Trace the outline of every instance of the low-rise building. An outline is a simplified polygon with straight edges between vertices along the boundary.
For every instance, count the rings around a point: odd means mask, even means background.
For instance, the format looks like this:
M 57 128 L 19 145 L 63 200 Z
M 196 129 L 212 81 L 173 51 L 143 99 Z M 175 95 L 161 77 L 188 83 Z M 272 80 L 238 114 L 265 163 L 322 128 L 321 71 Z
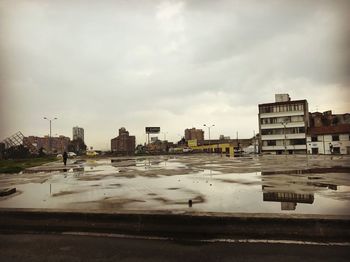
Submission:
M 168 152 L 169 146 L 170 146 L 167 140 L 163 141 L 157 139 L 157 140 L 154 141 L 146 146 L 148 152 L 152 154 L 156 154 Z
M 63 153 L 64 151 L 68 151 L 68 146 L 70 142 L 70 138 L 60 135 L 62 136 L 56 137 L 51 137 L 47 136 L 43 137 L 32 136 L 24 137 L 23 140 L 23 144 L 29 144 L 36 148 L 38 152 L 41 148 L 45 151 L 49 153 Z
M 249 146 L 253 144 L 254 138 L 250 139 L 228 139 L 224 141 L 219 139 L 205 140 L 199 141 L 195 140 L 191 140 L 187 141 L 187 143 L 188 147 L 192 149 L 194 153 L 195 152 L 203 152 L 218 153 L 230 155 L 235 155 L 235 152 L 240 151 L 244 148 Z
M 344 124 L 340 125 L 334 126 L 314 127 L 310 127 L 307 138 L 307 146 L 309 154 L 350 154 L 350 124 Z
M 316 127 L 310 128 L 307 138 L 307 146 L 309 154 L 350 154 L 350 125 L 346 124 L 348 125 L 344 125 L 325 127 Z
M 126 155 L 133 155 L 135 152 L 135 140 L 136 142 L 135 136 L 130 136 L 128 131 L 123 127 L 119 129 L 119 135 L 111 140 L 111 151 L 117 154 Z
M 262 153 L 281 154 L 287 154 L 302 153 L 306 154 L 307 150 L 306 141 L 306 134 L 309 123 L 308 105 L 307 100 L 291 100 L 288 94 L 275 94 L 275 103 L 269 103 L 259 104 L 259 113 L 258 117 L 259 121 L 259 128 L 260 138 L 259 142 L 261 151 Z
M 308 129 L 307 140 L 307 148 L 309 154 L 350 154 L 350 113 L 340 114 L 332 114 L 331 110 L 321 113 L 319 112 L 309 113 L 310 123 L 310 128 Z

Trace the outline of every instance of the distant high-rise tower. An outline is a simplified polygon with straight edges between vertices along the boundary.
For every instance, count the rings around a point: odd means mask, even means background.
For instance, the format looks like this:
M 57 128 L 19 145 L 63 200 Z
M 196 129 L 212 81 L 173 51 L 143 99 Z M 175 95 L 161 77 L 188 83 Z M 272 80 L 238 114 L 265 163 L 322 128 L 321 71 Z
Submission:
M 80 127 L 76 126 L 77 127 L 73 127 L 73 140 L 77 140 L 79 138 L 83 140 L 84 142 L 84 129 Z

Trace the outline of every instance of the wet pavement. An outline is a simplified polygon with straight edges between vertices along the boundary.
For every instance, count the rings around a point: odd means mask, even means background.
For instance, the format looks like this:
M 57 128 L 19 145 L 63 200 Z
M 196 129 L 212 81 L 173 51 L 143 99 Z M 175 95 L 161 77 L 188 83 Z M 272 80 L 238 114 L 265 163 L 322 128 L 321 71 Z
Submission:
M 259 242 L 255 241 L 236 241 L 232 242 L 226 241 L 173 241 L 165 239 L 153 238 L 155 239 L 118 237 L 109 235 L 69 234 L 60 235 L 52 234 L 18 234 L 14 235 L 0 235 L 0 257 L 1 261 L 92 261 L 148 261 L 160 262 L 169 261 L 242 261 L 247 262 L 264 261 L 275 262 L 302 261 L 306 262 L 313 261 L 335 261 L 340 262 L 349 260 L 350 250 L 348 245 L 321 245 L 313 243 L 273 242 L 263 241 Z
M 137 211 L 208 212 L 242 213 L 281 213 L 306 214 L 350 215 L 350 156 L 304 156 L 300 155 L 282 156 L 255 156 L 238 158 L 202 154 L 196 155 L 85 159 L 70 159 L 66 168 L 60 161 L 29 169 L 23 173 L 11 175 L 0 174 L 0 188 L 16 187 L 17 193 L 0 198 L 0 208 L 36 208 L 113 211 Z M 191 199 L 192 205 L 188 206 Z

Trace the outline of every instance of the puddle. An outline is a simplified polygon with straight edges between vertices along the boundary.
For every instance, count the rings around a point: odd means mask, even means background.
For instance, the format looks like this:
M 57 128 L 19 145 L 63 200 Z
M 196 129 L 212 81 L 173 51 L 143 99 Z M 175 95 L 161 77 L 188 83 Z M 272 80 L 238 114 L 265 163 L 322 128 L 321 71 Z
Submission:
M 12 208 L 47 208 L 87 210 L 167 210 L 174 212 L 192 211 L 209 212 L 283 213 L 290 212 L 302 214 L 329 214 L 350 215 L 350 170 L 349 157 L 332 158 L 324 156 L 293 156 L 287 157 L 271 156 L 242 158 L 238 159 L 211 155 L 190 155 L 171 157 L 143 157 L 90 160 L 75 160 L 76 167 L 57 170 L 57 165 L 53 166 L 53 172 L 39 172 L 10 175 L 0 174 L 1 187 L 15 187 L 19 193 L 0 199 L 0 207 Z

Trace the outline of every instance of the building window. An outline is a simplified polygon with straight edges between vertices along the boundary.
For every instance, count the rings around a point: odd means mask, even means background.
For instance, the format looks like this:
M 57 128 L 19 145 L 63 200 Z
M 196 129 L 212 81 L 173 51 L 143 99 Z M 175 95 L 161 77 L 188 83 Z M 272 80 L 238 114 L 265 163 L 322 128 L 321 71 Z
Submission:
M 333 151 L 332 153 L 336 154 L 340 154 L 340 147 L 335 147 L 334 146 Z
M 305 145 L 306 143 L 305 139 L 292 139 L 290 144 L 293 145 Z
M 339 135 L 332 135 L 332 141 L 339 141 Z
M 317 141 L 317 136 L 312 136 L 311 139 L 312 142 L 317 142 L 318 140 Z
M 276 146 L 276 140 L 267 140 L 267 145 L 270 146 Z
M 299 133 L 305 133 L 305 128 L 303 127 L 299 127 L 298 132 Z

